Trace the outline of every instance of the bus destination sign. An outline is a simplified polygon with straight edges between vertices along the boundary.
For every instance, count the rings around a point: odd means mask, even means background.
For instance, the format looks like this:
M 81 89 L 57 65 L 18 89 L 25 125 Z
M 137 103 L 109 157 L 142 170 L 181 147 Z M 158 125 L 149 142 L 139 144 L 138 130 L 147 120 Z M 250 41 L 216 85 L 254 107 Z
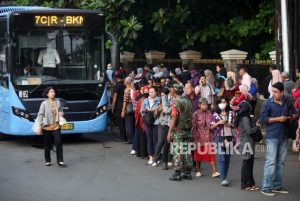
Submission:
M 64 27 L 71 26 L 83 26 L 84 24 L 84 16 L 72 15 L 59 16 L 57 15 L 35 15 L 35 26 L 47 26 L 45 27 L 58 26 Z

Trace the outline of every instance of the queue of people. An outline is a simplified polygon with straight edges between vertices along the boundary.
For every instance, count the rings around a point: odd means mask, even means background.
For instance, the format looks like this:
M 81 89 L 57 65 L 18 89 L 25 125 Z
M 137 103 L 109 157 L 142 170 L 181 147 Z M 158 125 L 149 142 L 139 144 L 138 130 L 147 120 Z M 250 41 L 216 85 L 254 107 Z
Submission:
M 274 67 L 270 67 L 270 76 L 264 85 L 267 90 L 268 96 L 263 105 L 257 122 L 254 118 L 255 109 L 258 98 L 258 81 L 250 75 L 245 66 L 239 66 L 238 75 L 234 72 L 227 72 L 223 65 L 216 66 L 216 76 L 211 70 L 199 71 L 195 69 L 189 70 L 188 66 L 184 65 L 174 71 L 170 71 L 162 64 L 152 69 L 147 63 L 143 68 L 138 68 L 136 72 L 126 74 L 123 69 L 114 72 L 115 82 L 113 89 L 112 108 L 116 123 L 120 129 L 120 134 L 117 141 L 122 141 L 132 145 L 130 154 L 148 160 L 146 164 L 155 167 L 162 165 L 162 169 L 167 170 L 173 166 L 175 172 L 169 179 L 173 181 L 192 180 L 192 170 L 196 171 L 195 177 L 199 177 L 203 175 L 201 167 L 202 163 L 211 163 L 211 177 L 220 179 L 221 186 L 228 186 L 230 182 L 229 172 L 232 146 L 238 144 L 241 155 L 241 190 L 256 191 L 260 190 L 255 181 L 253 173 L 255 158 L 255 143 L 261 141 L 261 124 L 266 125 L 266 141 L 267 149 L 261 193 L 271 196 L 277 193 L 290 193 L 283 187 L 283 165 L 287 148 L 287 141 L 291 136 L 289 128 L 293 122 L 297 120 L 300 107 L 300 81 L 298 80 L 295 85 L 286 72 L 281 73 Z M 182 145 L 186 145 L 190 149 L 184 151 Z M 245 152 L 245 148 L 253 151 Z M 297 147 L 299 151 L 299 141 Z

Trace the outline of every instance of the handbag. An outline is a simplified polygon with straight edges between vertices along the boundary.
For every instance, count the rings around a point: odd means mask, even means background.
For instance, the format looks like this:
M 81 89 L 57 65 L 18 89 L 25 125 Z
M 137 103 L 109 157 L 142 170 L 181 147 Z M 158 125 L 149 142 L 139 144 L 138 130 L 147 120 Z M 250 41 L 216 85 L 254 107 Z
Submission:
M 147 111 L 145 112 L 144 113 L 142 117 L 144 123 L 148 125 L 152 125 L 155 121 L 154 112 Z M 148 99 L 148 103 L 149 109 L 151 109 L 150 104 Z M 155 105 L 154 103 L 153 105 Z
M 154 114 L 155 113 L 151 112 L 148 111 L 147 113 L 146 111 L 142 117 L 144 123 L 148 125 L 152 125 L 155 121 Z
M 254 142 L 261 142 L 263 139 L 263 135 L 261 129 L 258 127 L 257 131 L 250 136 L 253 138 Z M 250 116 L 251 125 L 252 127 L 256 127 L 254 120 L 254 118 L 253 120 Z
M 231 129 L 231 134 L 233 135 L 229 136 L 225 136 L 225 125 L 223 125 L 222 132 L 221 131 L 221 136 L 219 136 L 219 142 L 220 142 L 222 147 L 224 148 L 228 148 L 230 147 L 230 143 L 233 143 L 235 133 L 234 135 L 234 132 L 232 128 Z M 220 120 L 226 120 L 227 122 L 228 115 L 227 118 L 223 119 L 219 114 L 218 116 Z
M 39 122 L 35 121 L 32 127 L 32 129 L 36 135 L 42 135 L 43 134 L 42 131 L 42 127 L 37 123 Z
M 261 142 L 263 138 L 263 136 L 261 130 L 262 129 L 258 129 L 253 135 L 251 135 L 255 143 L 256 142 Z
M 59 122 L 60 127 L 61 126 L 65 124 L 67 124 L 67 122 L 65 118 L 61 116 L 60 115 Z

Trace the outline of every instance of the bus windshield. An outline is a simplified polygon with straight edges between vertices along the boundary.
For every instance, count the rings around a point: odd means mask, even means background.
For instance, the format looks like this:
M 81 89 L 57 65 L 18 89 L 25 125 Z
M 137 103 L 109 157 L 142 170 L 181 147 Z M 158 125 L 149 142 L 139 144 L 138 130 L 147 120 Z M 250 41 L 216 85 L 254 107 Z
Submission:
M 95 36 L 88 30 L 70 30 L 60 28 L 62 29 L 44 30 L 39 30 L 19 31 L 14 33 L 14 38 L 16 46 L 15 51 L 15 65 L 12 73 L 14 84 L 18 86 L 23 85 L 42 85 L 43 83 L 52 84 L 74 84 L 99 83 L 99 81 L 103 72 L 101 52 L 102 48 L 102 36 Z

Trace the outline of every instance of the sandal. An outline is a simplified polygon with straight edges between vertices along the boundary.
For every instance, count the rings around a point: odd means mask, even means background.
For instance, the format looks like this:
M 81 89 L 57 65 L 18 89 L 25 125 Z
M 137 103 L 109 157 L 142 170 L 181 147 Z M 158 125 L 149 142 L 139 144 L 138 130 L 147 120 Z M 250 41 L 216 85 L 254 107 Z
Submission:
M 250 188 L 254 191 L 256 191 L 260 190 L 260 188 L 255 186 L 253 186 Z
M 249 191 L 257 191 L 252 187 L 245 187 L 247 188 L 243 188 L 242 190 Z

